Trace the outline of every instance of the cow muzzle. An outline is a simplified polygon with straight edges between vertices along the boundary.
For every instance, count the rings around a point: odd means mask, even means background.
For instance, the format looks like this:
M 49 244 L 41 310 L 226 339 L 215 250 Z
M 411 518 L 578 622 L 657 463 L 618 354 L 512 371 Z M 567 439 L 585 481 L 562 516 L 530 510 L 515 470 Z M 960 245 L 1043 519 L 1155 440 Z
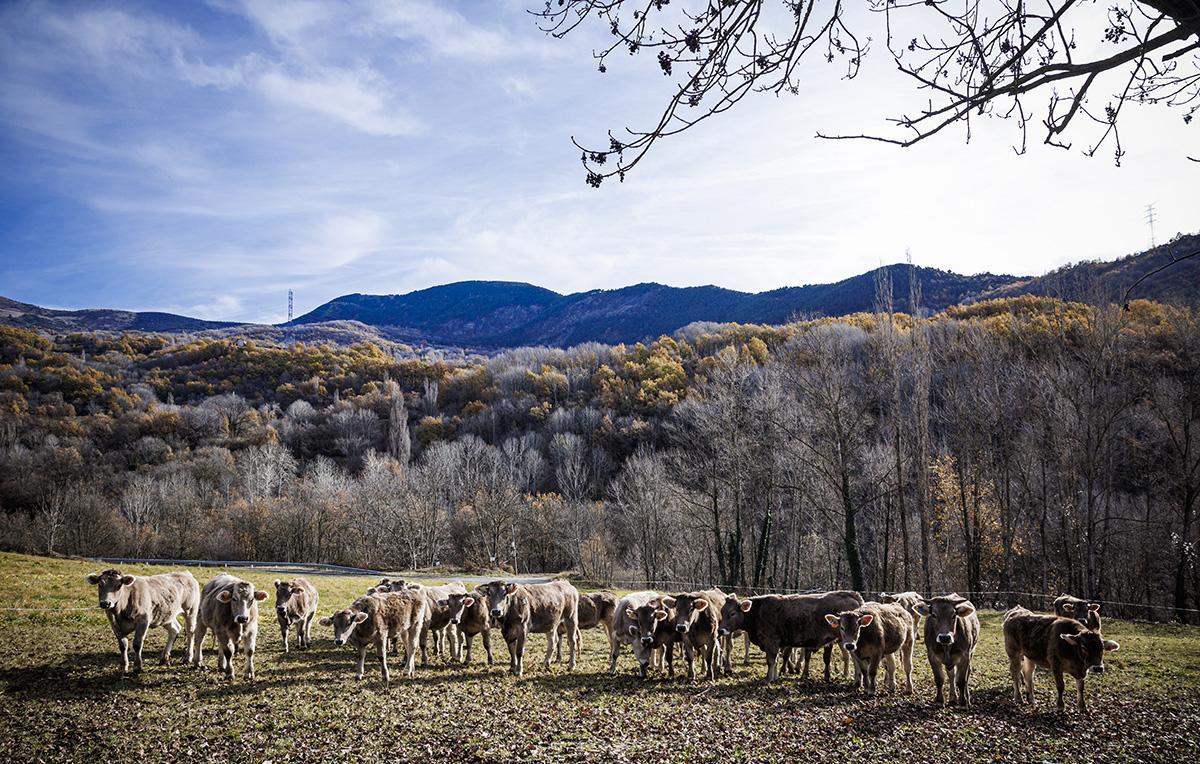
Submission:
M 639 639 L 643 645 L 651 645 L 653 642 L 653 636 L 643 636 Z
M 341 638 L 335 638 L 334 642 L 336 646 L 341 646 L 345 644 L 345 639 Z
M 727 628 L 719 628 L 718 632 L 720 636 L 727 636 L 731 633 L 730 632 Z
M 1088 673 L 1100 674 L 1104 673 L 1105 668 L 1103 664 L 1099 664 L 1097 665 L 1093 665 L 1088 667 Z
M 249 618 L 245 615 L 238 615 L 233 618 L 235 623 L 240 624 L 244 624 L 248 623 Z
M 855 652 L 857 647 L 857 642 L 843 642 L 843 648 L 849 652 Z
M 491 616 L 495 618 L 500 618 L 502 614 L 501 610 L 498 608 L 493 608 L 490 612 Z
M 105 600 L 98 603 L 99 608 L 103 610 L 107 610 L 111 608 L 113 604 L 109 601 Z
M 284 618 L 286 617 L 287 613 L 286 607 L 282 606 L 277 606 L 276 611 L 279 617 Z
M 686 633 L 689 629 L 688 624 L 676 624 L 676 631 L 680 633 Z
M 953 644 L 953 635 L 948 633 L 940 633 L 936 636 L 936 640 L 938 644 L 947 646 Z

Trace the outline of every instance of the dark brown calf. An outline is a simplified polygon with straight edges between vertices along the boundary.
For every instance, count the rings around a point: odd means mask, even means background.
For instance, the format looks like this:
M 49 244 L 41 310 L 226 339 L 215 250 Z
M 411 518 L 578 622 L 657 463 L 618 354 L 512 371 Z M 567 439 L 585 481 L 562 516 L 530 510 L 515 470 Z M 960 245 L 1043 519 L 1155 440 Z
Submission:
M 1071 618 L 1078 621 L 1090 629 L 1101 632 L 1102 625 L 1099 611 L 1101 606 L 1099 602 L 1091 602 L 1062 593 L 1053 603 L 1054 611 L 1057 616 Z
M 1087 713 L 1084 691 L 1084 680 L 1088 673 L 1099 674 L 1104 672 L 1104 653 L 1120 649 L 1117 642 L 1104 639 L 1100 632 L 1088 628 L 1074 619 L 1035 613 L 1019 606 L 1005 613 L 1003 628 L 1006 651 L 1008 655 L 1014 691 L 1014 702 L 1022 704 L 1022 678 L 1026 693 L 1026 699 L 1032 705 L 1034 701 L 1033 677 L 1035 666 L 1051 671 L 1055 678 L 1057 693 L 1056 705 L 1059 712 L 1064 709 L 1065 673 L 1076 679 L 1079 709 L 1082 714 Z
M 829 627 L 825 616 L 856 608 L 864 603 L 862 597 L 855 592 L 838 591 L 819 594 L 791 595 L 764 595 L 748 598 L 739 598 L 735 595 L 726 595 L 721 609 L 720 630 L 723 635 L 744 630 L 752 642 L 765 652 L 767 660 L 767 682 L 773 682 L 778 679 L 781 667 L 779 657 L 782 652 L 791 648 L 800 648 L 806 651 L 804 665 L 806 678 L 808 665 L 807 655 L 812 651 L 825 648 L 825 680 L 830 682 L 830 664 L 833 645 L 837 635 Z
M 706 678 L 715 681 L 720 661 L 720 649 L 719 630 L 721 611 L 726 595 L 721 590 L 711 589 L 706 591 L 676 594 L 662 598 L 661 603 L 668 609 L 674 611 L 671 620 L 683 649 L 688 668 L 688 678 L 693 681 L 696 676 L 694 664 L 695 656 L 699 653 Z
M 464 664 L 470 664 L 472 656 L 472 646 L 475 635 L 480 635 L 486 653 L 488 666 L 494 664 L 490 638 L 490 621 L 484 597 L 478 594 L 467 594 L 453 593 L 448 596 L 448 607 L 451 625 L 457 629 L 465 647 Z

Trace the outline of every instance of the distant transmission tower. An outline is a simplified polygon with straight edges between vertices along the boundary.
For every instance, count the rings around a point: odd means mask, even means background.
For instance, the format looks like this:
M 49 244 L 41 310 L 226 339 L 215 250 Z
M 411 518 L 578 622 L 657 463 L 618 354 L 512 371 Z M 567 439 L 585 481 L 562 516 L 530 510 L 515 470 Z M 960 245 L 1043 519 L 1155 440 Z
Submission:
M 294 307 L 293 294 L 293 290 L 289 288 L 288 293 L 288 298 L 287 319 L 290 323 L 293 319 L 293 311 Z
M 1145 219 L 1149 227 L 1150 239 L 1150 248 L 1153 249 L 1156 245 L 1156 241 L 1154 225 L 1156 220 L 1155 207 L 1154 202 L 1146 206 L 1146 215 Z

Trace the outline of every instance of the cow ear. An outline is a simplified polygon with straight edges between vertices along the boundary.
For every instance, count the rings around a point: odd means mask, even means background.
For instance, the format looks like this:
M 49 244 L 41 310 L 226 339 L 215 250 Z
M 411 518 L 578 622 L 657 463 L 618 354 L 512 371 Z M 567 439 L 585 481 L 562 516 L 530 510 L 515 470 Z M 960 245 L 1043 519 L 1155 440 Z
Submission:
M 874 618 L 873 614 L 868 613 L 861 616 L 859 622 L 860 626 L 868 626 L 873 622 Z
M 654 611 L 654 620 L 663 620 L 668 617 L 668 613 L 664 610 L 659 609 Z
M 231 592 L 228 590 L 222 590 L 217 594 L 216 599 L 223 603 L 228 603 L 231 599 Z
M 1102 603 L 1097 602 L 1093 602 L 1088 604 L 1088 610 L 1092 612 L 1099 612 Z
M 273 581 L 273 585 L 275 588 L 279 588 L 282 584 L 282 580 L 277 579 Z
M 438 606 L 442 608 L 448 607 L 450 603 L 449 599 L 442 599 L 438 601 Z
M 914 609 L 917 613 L 923 617 L 928 617 L 929 613 L 929 606 L 923 601 L 914 604 Z
M 630 619 L 636 619 L 636 612 L 631 608 L 627 607 L 625 611 L 625 616 Z
M 708 601 L 701 598 L 694 601 L 694 609 L 698 611 L 704 611 L 708 606 Z
M 1077 644 L 1078 639 L 1078 635 L 1075 634 L 1065 633 L 1060 634 L 1060 638 L 1064 641 L 1073 646 Z
M 752 600 L 746 599 L 740 603 L 740 608 L 742 612 L 748 612 L 751 608 L 753 604 Z
M 131 584 L 134 583 L 134 576 L 130 575 L 126 575 L 121 577 L 121 584 L 125 586 L 133 585 Z
M 258 601 L 263 601 L 268 597 L 268 593 L 263 590 L 258 590 L 254 592 L 254 599 Z
M 97 574 L 93 573 L 89 574 L 85 577 L 86 582 L 90 585 L 98 585 L 101 577 Z
M 1065 603 L 1061 606 L 1062 610 L 1069 613 L 1074 612 L 1075 607 L 1073 603 Z
M 837 629 L 839 625 L 839 619 L 837 615 L 831 614 L 826 614 L 824 617 L 830 628 Z
M 516 592 L 518 586 L 514 583 L 506 583 L 505 586 L 505 592 L 510 595 Z
M 633 625 L 629 625 L 628 630 L 629 634 L 634 637 L 637 637 L 639 634 L 637 627 Z
M 368 614 L 364 612 L 357 612 L 353 619 L 355 623 L 361 623 L 368 619 Z
M 333 621 L 332 617 L 324 617 L 319 620 L 319 624 L 322 626 L 328 627 L 333 625 Z
M 463 598 L 463 606 L 467 608 L 472 607 L 475 602 L 475 598 L 469 595 Z
M 1102 644 L 1106 652 L 1107 651 L 1117 651 L 1120 647 L 1119 643 L 1113 640 L 1104 640 Z
M 674 607 L 676 603 L 675 599 L 671 597 L 664 597 L 660 600 L 662 605 L 666 607 Z
M 969 603 L 960 603 L 955 607 L 956 613 L 959 617 L 967 617 L 976 612 L 975 608 Z
M 887 604 L 893 604 L 897 601 L 895 596 L 885 593 L 880 593 L 880 602 Z
M 371 596 L 377 593 L 378 589 L 376 587 L 372 587 L 367 590 L 367 596 Z

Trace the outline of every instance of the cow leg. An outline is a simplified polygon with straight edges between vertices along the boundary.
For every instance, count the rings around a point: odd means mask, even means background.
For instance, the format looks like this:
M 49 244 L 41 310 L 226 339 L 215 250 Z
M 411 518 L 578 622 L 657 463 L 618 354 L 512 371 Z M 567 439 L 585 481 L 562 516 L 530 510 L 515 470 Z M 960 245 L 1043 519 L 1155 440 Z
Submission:
M 688 669 L 688 677 L 689 681 L 695 681 L 696 676 L 695 671 L 695 650 L 689 639 L 685 639 L 683 643 L 683 647 Z
M 283 645 L 283 651 L 285 654 L 289 652 L 288 626 L 286 622 L 280 619 L 279 623 Z M 303 642 L 302 638 L 298 641 Z
M 930 656 L 929 661 L 934 680 L 936 691 L 934 703 L 939 706 L 945 707 L 947 704 L 943 689 L 946 682 L 946 678 L 944 668 L 941 662 Z M 950 699 L 951 705 L 953 702 L 953 680 L 951 677 Z
M 874 697 L 877 692 L 877 678 L 879 667 L 881 660 L 879 656 L 875 656 L 868 661 L 868 678 L 869 686 L 868 695 Z
M 490 630 L 482 632 L 481 636 L 481 640 L 484 647 L 487 658 L 487 664 L 490 666 L 494 664 L 490 635 Z
M 721 658 L 720 643 L 714 640 L 706 645 L 707 659 L 707 669 L 706 673 L 707 677 L 710 681 L 715 681 L 717 677 L 717 668 Z
M 224 663 L 223 667 L 226 678 L 230 680 L 234 679 L 233 659 L 236 653 L 236 642 L 231 638 L 227 637 L 221 646 L 222 656 Z
M 666 664 L 668 676 L 670 679 L 674 679 L 674 648 L 673 644 L 668 644 L 663 647 Z
M 255 678 L 254 665 L 254 656 L 256 648 L 257 630 L 249 632 L 244 644 L 245 650 L 245 663 L 244 676 L 245 680 L 252 680 Z
M 896 668 L 896 662 L 894 654 L 890 653 L 884 657 L 884 662 L 886 674 L 887 687 L 890 693 L 896 693 L 897 685 L 895 678 Z
M 527 637 L 527 633 L 523 632 L 516 638 L 516 661 L 517 669 L 516 674 L 518 677 L 523 676 L 523 666 L 525 654 Z
M 363 645 L 358 648 L 356 675 L 356 679 L 361 680 L 364 678 L 365 672 L 365 661 L 367 646 Z
M 547 634 L 547 651 L 544 658 L 544 668 L 548 671 L 552 662 L 555 651 L 560 646 L 560 639 L 559 630 L 560 626 L 565 627 L 565 623 L 561 622 L 553 624 Z
M 1024 661 L 1022 665 L 1022 669 L 1028 702 L 1032 706 L 1034 703 L 1034 675 L 1035 665 L 1030 661 Z
M 778 677 L 778 662 L 780 655 L 780 651 L 775 648 L 768 647 L 766 650 L 767 674 L 766 679 L 767 683 L 772 683 L 776 681 Z
M 1058 667 L 1054 667 L 1053 672 L 1057 691 L 1056 700 L 1056 707 L 1059 712 L 1064 711 L 1064 701 L 1065 683 L 1062 670 Z
M 1075 678 L 1077 687 L 1078 706 L 1080 714 L 1084 716 L 1088 715 L 1084 691 L 1084 677 L 1080 676 Z
M 192 636 L 189 658 L 193 666 L 198 667 L 202 665 L 203 641 L 206 635 L 207 627 L 202 623 L 196 623 Z
M 191 663 L 194 650 L 194 636 L 197 625 L 197 614 L 195 610 L 184 609 L 183 614 L 185 631 L 184 633 L 186 654 L 185 663 Z
M 143 665 L 143 660 L 142 655 L 144 640 L 149 627 L 149 622 L 147 618 L 136 623 L 134 631 L 132 644 L 134 663 L 134 673 L 141 672 Z
M 824 680 L 827 684 L 832 682 L 831 668 L 833 651 L 834 647 L 833 643 L 827 643 L 823 650 Z M 843 672 L 844 675 L 849 672 Z
M 414 625 L 405 631 L 404 636 L 404 640 L 406 648 L 405 673 L 410 678 L 415 677 L 415 660 L 416 656 L 415 645 L 419 638 L 420 626 Z
M 559 631 L 556 649 L 555 662 L 561 665 L 562 661 L 562 638 L 565 633 L 565 622 L 559 626 Z
M 161 661 L 163 665 L 169 665 L 171 651 L 175 642 L 179 635 L 181 630 L 177 620 L 171 619 L 162 626 L 167 633 L 167 638 L 165 647 L 161 656 Z
M 568 664 L 568 671 L 573 671 L 576 667 L 578 662 L 582 639 L 577 617 L 571 617 L 566 621 L 567 635 L 570 641 L 570 654 Z
M 750 640 L 747 632 L 743 632 L 743 666 L 750 666 Z
M 381 630 L 376 643 L 382 679 L 385 688 L 390 684 L 390 674 L 387 659 L 389 639 L 389 633 L 386 628 Z M 399 640 L 399 634 L 396 639 Z
M 910 639 L 901 647 L 901 665 L 905 673 L 905 694 L 913 694 L 912 673 L 913 666 L 912 661 L 912 654 L 913 644 Z
M 610 661 L 609 674 L 615 676 L 617 672 L 616 666 L 621 647 L 621 640 L 614 633 L 610 638 Z
M 430 629 L 426 626 L 421 632 L 419 640 L 419 643 L 421 655 L 421 666 L 425 668 L 428 664 L 428 644 L 430 637 Z
M 1023 702 L 1022 689 L 1023 681 L 1021 659 L 1010 656 L 1009 661 L 1010 676 L 1013 687 L 1013 694 L 1014 703 L 1020 706 Z
M 971 664 L 963 662 L 957 666 L 956 679 L 956 684 L 958 691 L 958 701 L 960 706 L 967 707 L 971 706 L 971 701 L 969 687 L 969 676 L 971 672 Z

